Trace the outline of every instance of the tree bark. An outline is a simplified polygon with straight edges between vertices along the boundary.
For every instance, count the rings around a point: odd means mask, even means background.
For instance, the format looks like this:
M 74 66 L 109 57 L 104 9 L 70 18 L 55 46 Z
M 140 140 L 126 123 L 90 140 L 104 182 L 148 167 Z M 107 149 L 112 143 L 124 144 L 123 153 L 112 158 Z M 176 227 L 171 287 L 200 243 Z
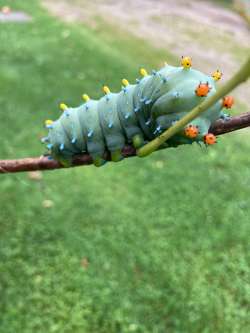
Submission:
M 45 170 L 52 170 L 61 168 L 65 168 L 58 161 L 52 160 L 47 156 L 33 157 L 20 159 L 6 160 L 0 160 L 0 173 L 10 173 L 30 171 Z M 209 132 L 217 136 L 248 127 L 250 126 L 250 112 L 242 114 L 238 116 L 234 116 L 227 120 L 217 120 L 210 128 Z M 92 164 L 92 158 L 87 154 L 83 154 L 81 155 L 76 155 L 73 160 L 72 167 Z M 131 146 L 126 146 L 123 150 L 123 156 L 126 158 L 131 157 L 136 155 L 136 150 Z M 105 158 L 110 161 L 110 156 L 107 152 Z

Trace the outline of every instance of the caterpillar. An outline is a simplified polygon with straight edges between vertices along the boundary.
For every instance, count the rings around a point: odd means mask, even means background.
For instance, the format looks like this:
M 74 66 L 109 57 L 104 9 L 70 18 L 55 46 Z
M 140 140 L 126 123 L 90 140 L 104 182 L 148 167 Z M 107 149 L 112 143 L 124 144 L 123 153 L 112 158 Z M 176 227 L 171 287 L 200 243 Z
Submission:
M 107 85 L 103 87 L 104 96 L 97 100 L 90 99 L 88 95 L 83 95 L 84 103 L 78 107 L 71 108 L 64 104 L 59 105 L 63 112 L 57 121 L 47 120 L 45 124 L 49 131 L 47 137 L 43 138 L 42 142 L 47 144 L 47 148 L 51 157 L 69 166 L 75 154 L 87 153 L 92 157 L 94 165 L 99 167 L 105 164 L 104 152 L 109 151 L 111 155 L 111 160 L 117 162 L 123 159 L 122 150 L 126 144 L 131 144 L 137 149 L 154 138 L 172 125 L 196 106 L 205 98 L 216 92 L 216 82 L 221 78 L 222 74 L 218 69 L 210 76 L 192 68 L 192 59 L 188 57 L 182 57 L 180 66 L 176 67 L 165 63 L 164 67 L 157 71 L 153 70 L 150 76 L 144 68 L 140 69 L 140 79 L 136 79 L 136 84 L 130 84 L 127 79 L 122 79 L 122 88 L 120 92 L 116 93 L 111 92 Z M 203 143 L 208 146 L 216 143 L 216 138 L 213 134 L 208 132 L 211 124 L 218 119 L 228 116 L 221 110 L 224 108 L 228 109 L 232 107 L 234 101 L 232 96 L 226 96 L 201 115 L 188 124 L 183 130 L 168 141 L 167 147 L 176 147 L 181 144 L 190 144 L 194 142 Z

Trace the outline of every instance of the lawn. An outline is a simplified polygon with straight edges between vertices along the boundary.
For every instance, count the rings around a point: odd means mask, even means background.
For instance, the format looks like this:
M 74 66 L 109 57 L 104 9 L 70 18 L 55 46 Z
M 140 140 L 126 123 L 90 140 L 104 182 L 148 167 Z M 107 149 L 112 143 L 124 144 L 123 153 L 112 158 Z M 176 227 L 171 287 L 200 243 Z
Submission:
M 41 180 L 33 180 L 26 174 L 0 175 L 0 333 L 128 333 L 187 333 L 246 333 L 250 331 L 250 214 L 249 129 L 224 136 L 214 148 L 188 146 L 155 153 L 146 159 L 132 158 L 117 164 L 111 163 L 100 169 L 91 166 L 43 173 Z M 0 31 L 0 139 L 0 158 L 35 156 L 45 152 L 38 139 L 46 133 L 42 125 L 45 119 L 55 119 L 59 116 L 58 104 L 62 101 L 70 105 L 78 105 L 84 92 L 94 97 L 101 96 L 102 83 L 108 83 L 112 90 L 120 89 L 120 80 L 125 76 L 132 82 L 138 75 L 138 67 L 144 64 L 149 70 L 167 61 L 177 63 L 177 58 L 165 50 L 153 49 L 145 42 L 106 27 L 94 30 L 79 24 L 66 24 L 51 16 L 34 1 L 17 1 L 10 1 L 12 8 L 23 9 L 32 15 L 34 21 L 23 24 L 0 24 Z M 0 0 L 0 8 L 6 1 Z

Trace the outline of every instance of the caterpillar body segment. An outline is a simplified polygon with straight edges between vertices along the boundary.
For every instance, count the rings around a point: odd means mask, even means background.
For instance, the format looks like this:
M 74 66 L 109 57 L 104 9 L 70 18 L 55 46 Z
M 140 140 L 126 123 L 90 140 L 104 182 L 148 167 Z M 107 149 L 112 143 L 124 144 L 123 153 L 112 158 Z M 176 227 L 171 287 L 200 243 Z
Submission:
M 82 95 L 84 103 L 76 108 L 69 108 L 65 104 L 61 104 L 62 113 L 59 119 L 55 121 L 46 120 L 46 126 L 49 130 L 48 136 L 42 140 L 47 143 L 47 147 L 52 157 L 69 166 L 74 155 L 84 153 L 90 154 L 96 167 L 105 164 L 104 151 L 110 151 L 112 161 L 119 161 L 123 158 L 122 150 L 126 144 L 132 144 L 135 148 L 139 148 L 146 142 L 156 137 L 164 130 L 170 127 L 178 120 L 184 116 L 207 97 L 213 95 L 216 91 L 216 83 L 222 74 L 217 71 L 216 75 L 208 76 L 197 70 L 191 68 L 192 63 L 190 57 L 186 57 L 181 60 L 183 66 L 177 67 L 166 65 L 158 71 L 154 71 L 149 75 L 145 69 L 140 69 L 141 79 L 137 79 L 135 84 L 131 84 L 125 79 L 121 80 L 123 85 L 120 92 L 114 93 L 106 86 L 102 87 L 105 95 L 98 100 L 92 100 L 87 94 Z M 221 108 L 230 108 L 234 102 L 232 96 L 227 96 L 191 122 L 179 133 L 169 140 L 166 146 L 176 146 L 196 142 L 203 142 L 208 145 L 216 142 L 216 138 L 212 136 L 208 132 L 210 124 L 221 117 L 226 117 Z
M 118 97 L 117 100 L 117 109 L 120 122 L 121 126 L 123 129 L 128 142 L 132 142 L 134 137 L 137 135 L 139 135 L 143 137 L 143 132 L 140 127 L 136 113 L 137 113 L 137 110 L 135 110 L 133 99 L 135 85 L 128 85 L 125 89 L 120 92 Z

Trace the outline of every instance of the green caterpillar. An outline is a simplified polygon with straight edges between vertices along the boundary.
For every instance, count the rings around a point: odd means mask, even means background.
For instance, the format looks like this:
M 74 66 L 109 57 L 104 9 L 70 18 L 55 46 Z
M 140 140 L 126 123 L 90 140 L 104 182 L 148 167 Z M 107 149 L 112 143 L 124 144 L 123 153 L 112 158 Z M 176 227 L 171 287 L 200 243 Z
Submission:
M 158 71 L 154 71 L 149 76 L 145 69 L 140 69 L 141 79 L 137 79 L 136 84 L 130 84 L 126 79 L 122 80 L 123 87 L 119 93 L 111 93 L 107 86 L 103 87 L 105 95 L 98 100 L 92 100 L 87 95 L 83 95 L 84 103 L 76 108 L 69 108 L 64 104 L 60 104 L 64 114 L 56 121 L 46 120 L 46 126 L 49 130 L 48 136 L 41 140 L 46 143 L 50 155 L 55 159 L 66 165 L 70 165 L 74 154 L 88 153 L 92 157 L 94 165 L 99 166 L 105 164 L 104 151 L 110 151 L 111 159 L 114 163 L 123 159 L 122 150 L 126 144 L 132 144 L 136 149 L 141 147 L 148 141 L 153 139 L 201 102 L 205 98 L 215 93 L 216 89 L 215 81 L 219 80 L 222 74 L 217 70 L 211 77 L 191 68 L 191 57 L 182 57 L 180 68 L 166 64 Z M 175 147 L 181 144 L 188 144 L 194 142 L 203 142 L 208 145 L 216 142 L 215 136 L 208 131 L 212 122 L 226 115 L 222 111 L 222 107 L 229 108 L 234 104 L 232 96 L 227 96 L 186 126 L 183 130 L 168 141 L 168 147 Z

